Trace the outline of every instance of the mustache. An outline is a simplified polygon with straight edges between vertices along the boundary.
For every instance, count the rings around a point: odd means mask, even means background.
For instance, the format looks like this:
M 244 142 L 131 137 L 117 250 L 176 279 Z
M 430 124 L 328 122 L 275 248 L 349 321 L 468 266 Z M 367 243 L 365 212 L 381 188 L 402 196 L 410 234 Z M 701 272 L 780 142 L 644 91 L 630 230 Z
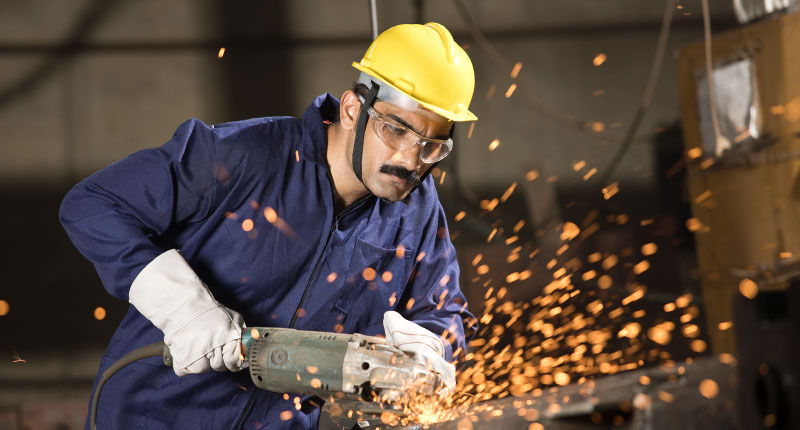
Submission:
M 385 164 L 380 167 L 379 171 L 382 173 L 393 175 L 403 179 L 411 185 L 415 186 L 419 185 L 421 180 L 419 175 L 414 171 L 411 171 L 402 167 L 393 165 L 389 165 Z

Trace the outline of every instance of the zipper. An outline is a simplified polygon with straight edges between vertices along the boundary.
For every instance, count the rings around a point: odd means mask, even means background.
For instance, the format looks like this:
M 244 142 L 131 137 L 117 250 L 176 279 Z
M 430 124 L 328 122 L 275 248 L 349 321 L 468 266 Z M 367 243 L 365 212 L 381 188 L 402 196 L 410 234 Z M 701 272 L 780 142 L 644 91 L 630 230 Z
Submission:
M 236 423 L 234 430 L 242 430 L 246 419 L 249 415 L 254 403 L 256 392 L 257 387 L 254 386 L 250 396 L 245 407 Z
M 314 268 L 305 288 L 299 304 L 294 313 L 290 323 L 289 328 L 293 328 L 297 320 L 299 310 L 303 308 L 302 307 L 309 291 L 311 285 L 315 279 L 320 266 L 325 257 L 327 248 L 334 231 L 335 231 L 338 226 L 338 221 L 356 208 L 361 206 L 363 202 L 369 198 L 371 194 L 367 194 L 346 208 L 339 214 L 335 216 L 331 224 L 324 246 L 320 255 L 315 263 Z M 332 179 L 331 181 L 331 187 L 333 192 Z
M 351 212 L 369 198 L 371 194 L 367 194 L 346 208 L 339 214 L 333 218 L 324 246 L 320 255 L 315 263 L 314 268 L 301 298 L 301 300 L 293 315 L 289 328 L 293 328 L 296 322 L 299 310 L 302 308 L 310 287 L 316 276 L 322 261 L 325 257 L 326 251 L 333 233 L 338 226 L 338 222 L 342 217 Z M 252 409 L 256 394 L 256 386 L 251 394 L 245 407 L 236 423 L 235 430 L 242 430 L 244 424 Z M 332 195 L 336 195 L 333 185 L 333 181 L 328 171 L 327 175 L 330 181 Z
M 332 222 L 323 249 L 314 266 L 314 268 L 305 288 L 299 304 L 294 313 L 290 323 L 289 328 L 293 328 L 297 320 L 299 311 L 304 303 L 308 292 L 312 283 L 315 278 L 320 265 L 325 256 L 327 248 L 333 233 L 338 225 L 339 216 L 336 216 Z

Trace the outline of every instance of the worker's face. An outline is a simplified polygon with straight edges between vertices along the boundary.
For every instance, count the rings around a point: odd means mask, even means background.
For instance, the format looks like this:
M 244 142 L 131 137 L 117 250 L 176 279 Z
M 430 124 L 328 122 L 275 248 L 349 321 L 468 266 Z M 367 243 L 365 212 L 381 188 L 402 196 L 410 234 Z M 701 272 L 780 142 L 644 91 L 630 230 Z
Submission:
M 375 121 L 381 120 L 369 116 L 365 133 L 362 157 L 362 178 L 370 191 L 377 196 L 392 201 L 401 201 L 419 182 L 421 177 L 433 164 L 421 161 L 419 154 L 422 148 L 420 144 L 404 151 L 395 149 L 386 144 L 376 132 Z M 443 117 L 423 108 L 409 110 L 400 108 L 386 102 L 378 100 L 373 104 L 373 109 L 379 116 L 400 124 L 422 136 L 437 139 L 447 139 L 452 123 Z

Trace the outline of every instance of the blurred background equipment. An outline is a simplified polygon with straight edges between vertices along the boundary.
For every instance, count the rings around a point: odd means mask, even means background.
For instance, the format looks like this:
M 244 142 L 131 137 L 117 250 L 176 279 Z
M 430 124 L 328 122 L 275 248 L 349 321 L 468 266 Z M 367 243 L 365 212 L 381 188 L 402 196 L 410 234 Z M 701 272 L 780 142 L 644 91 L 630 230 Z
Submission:
M 738 22 L 743 24 L 771 14 L 785 10 L 795 11 L 800 3 L 796 0 L 733 0 L 734 9 Z
M 729 330 L 733 319 L 733 299 L 741 293 L 755 296 L 759 290 L 784 290 L 789 282 L 759 283 L 760 279 L 752 279 L 760 269 L 794 262 L 800 254 L 800 197 L 798 193 L 800 112 L 800 61 L 795 41 L 800 40 L 800 13 L 773 16 L 716 36 L 711 40 L 714 96 L 713 102 L 719 114 L 719 135 L 712 129 L 704 42 L 697 42 L 679 51 L 678 64 L 686 152 L 689 159 L 687 169 L 693 216 L 690 229 L 695 232 L 707 322 L 714 352 L 736 352 L 734 330 Z M 744 291 L 755 287 L 752 293 Z
M 800 352 L 800 344 L 796 341 L 800 336 L 800 284 L 795 277 L 787 290 L 769 291 L 761 293 L 752 300 L 737 296 L 735 310 L 736 334 L 740 349 L 738 360 L 738 396 L 740 428 L 761 428 L 792 429 L 800 427 L 800 385 L 800 365 L 796 358 Z

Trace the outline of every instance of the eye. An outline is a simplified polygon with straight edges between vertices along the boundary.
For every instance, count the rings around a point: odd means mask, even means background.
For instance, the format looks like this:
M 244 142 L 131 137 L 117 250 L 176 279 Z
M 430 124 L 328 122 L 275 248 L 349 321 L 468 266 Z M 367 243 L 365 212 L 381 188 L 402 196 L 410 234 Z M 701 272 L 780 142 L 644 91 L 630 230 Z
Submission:
M 405 135 L 408 131 L 406 129 L 392 124 L 387 122 L 385 125 L 386 128 L 392 135 L 400 137 Z

